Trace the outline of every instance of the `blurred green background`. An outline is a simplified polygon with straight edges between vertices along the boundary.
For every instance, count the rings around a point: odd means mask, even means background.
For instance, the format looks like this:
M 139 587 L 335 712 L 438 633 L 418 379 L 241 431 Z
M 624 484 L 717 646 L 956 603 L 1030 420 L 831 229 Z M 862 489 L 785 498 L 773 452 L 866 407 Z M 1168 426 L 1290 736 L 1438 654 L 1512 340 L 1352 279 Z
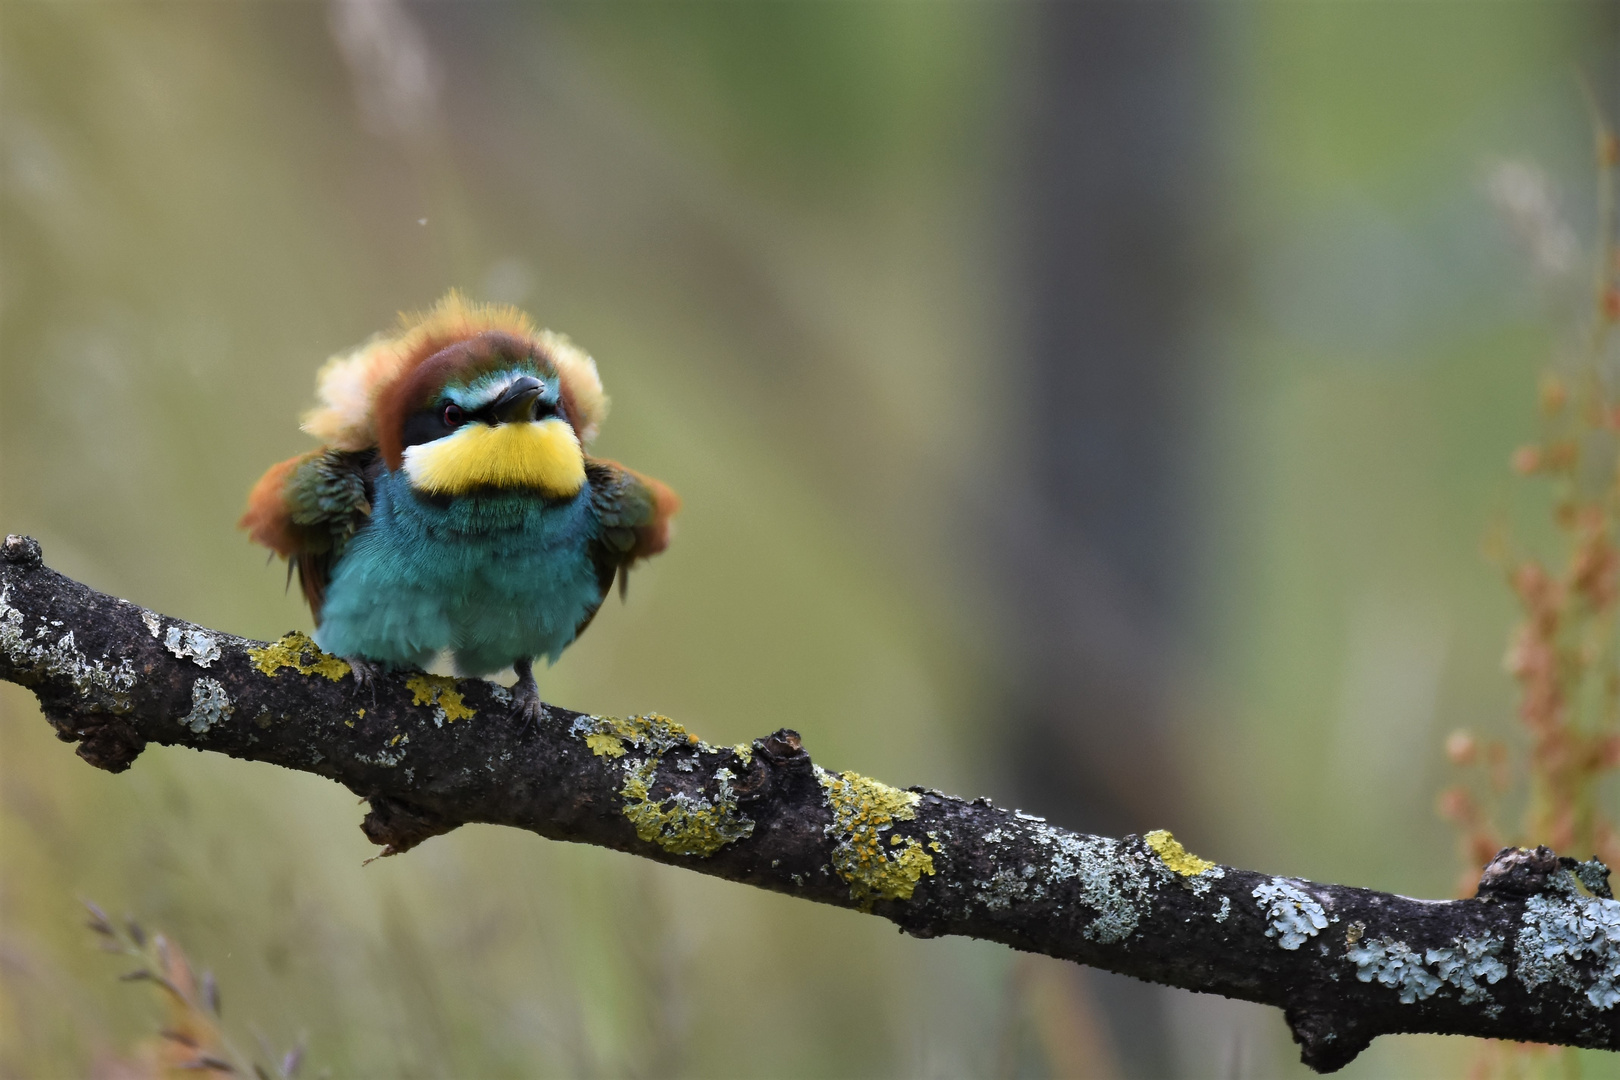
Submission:
M 0 506 L 3 529 L 37 536 L 54 568 L 168 614 L 263 639 L 310 623 L 297 597 L 232 526 L 262 468 L 309 445 L 295 426 L 320 361 L 450 288 L 522 305 L 596 354 L 615 405 L 597 449 L 669 481 L 686 498 L 677 542 L 541 681 L 548 698 L 592 712 L 663 711 L 719 743 L 793 726 L 822 765 L 1014 803 L 1068 826 L 1121 832 L 1170 827 L 1204 857 L 1429 897 L 1450 895 L 1458 870 L 1452 834 L 1433 814 L 1449 729 L 1512 730 L 1512 689 L 1499 661 L 1515 607 L 1479 547 L 1493 521 L 1538 538 L 1536 493 L 1507 473 L 1508 453 L 1535 429 L 1535 375 L 1567 344 L 1594 222 L 1589 130 L 1575 70 L 1619 113 L 1616 7 L 1599 3 L 543 3 L 5 3 L 0 4 Z M 317 778 L 156 746 L 120 777 L 89 770 L 51 736 L 27 693 L 0 685 L 0 1075 L 80 1077 L 155 1030 L 155 1006 L 81 928 L 80 896 L 165 930 L 221 979 L 228 1027 L 282 1046 L 307 1036 L 310 1073 L 346 1077 L 1303 1076 L 1275 1011 L 1132 983 L 972 941 L 905 939 L 887 924 L 612 854 L 474 826 L 372 866 L 353 797 Z M 1344 1076 L 1463 1075 L 1475 1049 L 1461 1039 L 1381 1038 Z M 1609 1055 L 1581 1055 L 1582 1076 L 1620 1074 Z

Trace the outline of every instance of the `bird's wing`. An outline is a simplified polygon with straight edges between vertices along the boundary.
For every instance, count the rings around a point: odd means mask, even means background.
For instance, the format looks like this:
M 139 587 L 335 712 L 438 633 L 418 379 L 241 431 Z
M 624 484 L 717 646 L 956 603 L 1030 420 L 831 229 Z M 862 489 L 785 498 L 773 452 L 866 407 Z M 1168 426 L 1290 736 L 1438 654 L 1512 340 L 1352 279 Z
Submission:
M 635 561 L 661 553 L 668 545 L 673 517 L 680 507 L 680 499 L 667 485 L 611 461 L 586 457 L 585 468 L 598 527 L 589 548 L 603 598 L 609 592 L 616 576 L 624 593 L 630 567 Z M 594 609 L 581 623 L 576 633 L 582 632 L 595 615 Z
M 349 452 L 322 448 L 271 466 L 249 495 L 249 506 L 239 523 L 254 541 L 289 559 L 289 575 L 296 567 L 302 590 L 318 624 L 331 569 L 354 534 L 369 521 L 378 457 L 376 450 Z

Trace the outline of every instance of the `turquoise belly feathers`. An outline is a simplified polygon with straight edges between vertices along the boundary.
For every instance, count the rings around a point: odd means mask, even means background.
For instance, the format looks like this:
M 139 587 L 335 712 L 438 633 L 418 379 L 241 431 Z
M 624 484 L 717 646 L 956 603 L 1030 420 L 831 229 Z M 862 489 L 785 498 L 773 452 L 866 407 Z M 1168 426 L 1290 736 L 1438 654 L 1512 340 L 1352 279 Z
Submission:
M 453 291 L 426 314 L 403 318 L 400 330 L 331 359 L 317 378 L 319 405 L 307 413 L 302 427 L 325 445 L 270 468 L 253 489 L 241 524 L 253 539 L 290 560 L 314 615 L 320 647 L 349 660 L 361 682 L 381 667 L 422 667 L 447 650 L 461 674 L 483 676 L 510 666 L 516 671 L 515 712 L 523 722 L 537 721 L 542 711 L 531 668 L 535 659 L 555 660 L 592 620 L 616 578 L 622 583 L 633 563 L 665 549 L 679 499 L 662 483 L 583 452 L 601 424 L 607 401 L 593 360 L 564 337 L 537 328 L 516 309 L 472 304 Z

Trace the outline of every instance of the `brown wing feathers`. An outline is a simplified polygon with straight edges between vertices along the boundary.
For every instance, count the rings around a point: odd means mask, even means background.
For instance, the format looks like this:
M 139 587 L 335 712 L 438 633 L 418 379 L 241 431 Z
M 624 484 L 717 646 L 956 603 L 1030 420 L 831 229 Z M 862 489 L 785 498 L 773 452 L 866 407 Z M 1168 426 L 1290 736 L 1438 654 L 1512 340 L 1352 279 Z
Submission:
M 319 449 L 280 462 L 270 467 L 256 483 L 249 494 L 247 509 L 238 523 L 238 527 L 248 532 L 251 540 L 284 557 L 291 557 L 308 544 L 307 529 L 294 523 L 286 492 L 289 478 L 300 465 L 323 452 Z
M 289 559 L 289 570 L 297 568 L 302 590 L 318 625 L 331 568 L 347 543 L 369 518 L 378 454 L 373 450 L 351 453 L 322 448 L 271 466 L 250 493 L 248 508 L 239 523 L 254 540 Z
M 660 553 L 668 545 L 672 517 L 679 509 L 680 499 L 667 485 L 611 461 L 586 457 L 586 472 L 599 525 L 598 537 L 589 549 L 603 598 L 609 592 L 617 576 L 622 597 L 627 589 L 628 573 L 635 561 Z M 594 616 L 594 611 L 580 625 L 576 633 L 582 632 Z

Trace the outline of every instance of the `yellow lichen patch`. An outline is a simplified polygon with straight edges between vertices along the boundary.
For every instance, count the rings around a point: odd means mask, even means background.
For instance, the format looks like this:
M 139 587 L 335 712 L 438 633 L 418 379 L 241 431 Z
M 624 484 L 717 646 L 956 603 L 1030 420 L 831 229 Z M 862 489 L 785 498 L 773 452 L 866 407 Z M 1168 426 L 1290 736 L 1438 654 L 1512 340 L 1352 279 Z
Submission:
M 1143 839 L 1165 864 L 1169 869 L 1182 876 L 1193 877 L 1215 868 L 1217 864 L 1193 855 L 1167 830 L 1155 830 L 1146 834 Z
M 851 897 L 867 912 L 878 899 L 910 900 L 922 875 L 935 873 L 932 857 L 916 839 L 892 834 L 889 845 L 901 849 L 884 852 L 879 834 L 892 828 L 896 821 L 915 820 L 915 805 L 921 797 L 851 772 L 833 774 L 817 768 L 818 779 L 827 793 L 834 820 L 827 831 L 838 838 L 832 866 L 850 886 Z
M 597 756 L 621 757 L 626 747 L 649 749 L 660 755 L 675 745 L 697 745 L 703 752 L 710 749 L 681 725 L 658 713 L 624 718 L 598 716 L 582 717 L 575 724 L 575 733 L 581 735 Z M 608 749 L 615 741 L 623 744 L 617 754 Z
M 595 755 L 615 758 L 624 756 L 626 751 L 619 738 L 615 735 L 603 733 L 594 733 L 586 736 L 585 741 Z
M 657 844 L 671 853 L 707 858 L 730 843 L 751 836 L 755 822 L 739 811 L 729 783 L 734 774 L 722 767 L 714 774 L 719 790 L 714 798 L 696 797 L 678 792 L 662 800 L 653 796 L 650 791 L 661 755 L 654 755 L 636 767 L 627 765 L 628 775 L 620 793 L 626 800 L 624 811 L 641 840 Z
M 584 716 L 575 721 L 574 730 L 597 757 L 623 758 L 633 749 L 647 754 L 643 760 L 625 760 L 626 781 L 619 792 L 625 801 L 624 814 L 633 824 L 639 838 L 676 854 L 709 857 L 726 845 L 752 835 L 755 823 L 740 811 L 730 785 L 735 774 L 723 767 L 713 774 L 718 790 L 712 797 L 678 791 L 666 796 L 654 796 L 651 790 L 661 761 L 668 752 L 677 748 L 696 748 L 700 755 L 720 752 L 669 718 L 656 714 L 625 718 Z M 688 770 L 688 762 L 683 759 L 682 770 Z
M 439 703 L 440 707 L 445 711 L 447 723 L 459 719 L 469 719 L 476 714 L 476 710 L 465 704 L 462 694 L 458 690 L 448 689 L 442 692 Z
M 413 695 L 413 705 L 432 704 L 436 702 L 439 693 L 447 682 L 453 685 L 453 681 L 445 676 L 439 676 L 422 674 L 410 677 L 406 683 L 407 689 L 411 690 Z
M 738 743 L 732 748 L 745 767 L 751 765 L 753 757 L 753 748 L 751 743 Z
M 463 695 L 457 687 L 457 681 L 450 676 L 418 674 L 407 679 L 406 686 L 413 693 L 413 705 L 435 705 L 442 714 L 444 722 L 452 722 L 458 719 L 467 719 L 476 715 L 476 710 L 465 704 Z
M 304 675 L 320 675 L 335 682 L 351 672 L 351 666 L 340 658 L 325 653 L 305 634 L 294 630 L 278 640 L 263 647 L 248 649 L 248 655 L 258 669 L 267 676 L 274 676 L 283 668 L 290 668 Z M 306 655 L 313 657 L 306 662 Z

